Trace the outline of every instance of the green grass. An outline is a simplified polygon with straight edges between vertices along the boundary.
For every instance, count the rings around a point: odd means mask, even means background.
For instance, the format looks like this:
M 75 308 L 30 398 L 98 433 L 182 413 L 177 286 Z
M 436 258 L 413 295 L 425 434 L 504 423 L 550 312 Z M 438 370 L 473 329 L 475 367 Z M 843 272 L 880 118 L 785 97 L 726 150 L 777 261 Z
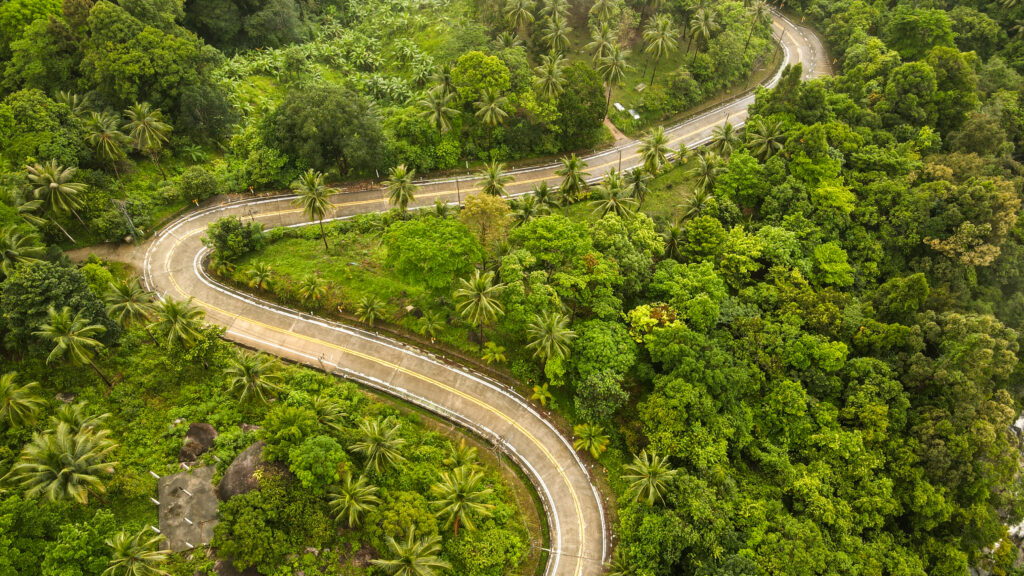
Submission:
M 656 221 L 662 220 L 673 221 L 677 218 L 677 209 L 681 202 L 694 189 L 694 178 L 690 173 L 690 167 L 686 164 L 675 166 L 655 179 L 650 184 L 650 190 L 642 210 Z

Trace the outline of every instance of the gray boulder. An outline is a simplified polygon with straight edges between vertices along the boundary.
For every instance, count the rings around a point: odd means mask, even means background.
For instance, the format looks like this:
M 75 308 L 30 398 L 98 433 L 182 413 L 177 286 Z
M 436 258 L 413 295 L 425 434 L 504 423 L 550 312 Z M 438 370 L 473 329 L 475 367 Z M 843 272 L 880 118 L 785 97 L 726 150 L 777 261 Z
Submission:
M 262 453 L 264 442 L 260 441 L 250 446 L 243 451 L 234 459 L 225 472 L 217 488 L 218 496 L 222 501 L 226 501 L 235 496 L 246 493 L 258 487 L 258 481 L 255 477 L 255 471 L 264 464 Z
M 195 462 L 199 456 L 212 448 L 218 433 L 214 427 L 209 424 L 203 423 L 191 423 L 186 435 L 184 444 L 179 453 L 179 462 Z

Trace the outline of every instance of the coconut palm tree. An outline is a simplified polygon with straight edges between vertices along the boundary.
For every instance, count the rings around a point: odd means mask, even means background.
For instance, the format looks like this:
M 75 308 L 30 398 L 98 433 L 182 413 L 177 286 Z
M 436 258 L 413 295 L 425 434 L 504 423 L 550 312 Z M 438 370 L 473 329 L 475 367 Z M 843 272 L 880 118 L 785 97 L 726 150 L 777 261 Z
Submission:
M 565 58 L 560 54 L 541 55 L 541 65 L 535 68 L 536 76 L 534 80 L 534 86 L 538 94 L 543 98 L 551 100 L 558 96 L 563 92 L 565 80 L 563 73 Z
M 642 140 L 638 151 L 642 159 L 644 168 L 651 174 L 657 174 L 667 162 L 667 156 L 671 151 L 668 145 L 668 139 L 665 134 L 663 127 L 657 126 L 647 137 Z
M 540 203 L 535 195 L 527 195 L 518 199 L 513 205 L 513 210 L 512 215 L 514 227 L 518 227 L 547 212 L 547 207 Z
M 334 207 L 329 198 L 329 194 L 324 182 L 324 176 L 321 172 L 310 169 L 305 172 L 295 181 L 291 185 L 293 192 L 298 195 L 292 204 L 302 207 L 304 213 L 310 220 L 319 222 L 322 239 L 325 247 L 325 251 L 329 249 L 326 237 L 326 233 L 323 223 L 324 218 L 333 211 Z
M 525 35 L 527 26 L 534 22 L 535 18 L 533 12 L 536 3 L 532 0 L 508 0 L 505 4 L 504 15 L 507 23 L 514 29 L 520 32 L 520 35 Z
M 454 92 L 446 92 L 443 86 L 438 85 L 426 93 L 425 97 L 418 101 L 418 105 L 422 110 L 420 115 L 425 118 L 442 134 L 448 132 L 452 127 L 453 119 L 458 115 L 458 111 L 449 105 L 456 96 Z
M 687 220 L 701 216 L 706 208 L 709 200 L 713 197 L 709 189 L 698 187 L 691 191 L 684 199 L 679 208 L 679 221 L 684 222 Z
M 297 292 L 302 302 L 306 304 L 319 302 L 328 292 L 327 282 L 318 276 L 311 274 L 307 274 L 299 283 Z
M 50 418 L 50 429 L 56 429 L 61 423 L 66 424 L 73 435 L 82 432 L 87 432 L 99 428 L 112 414 L 104 413 L 95 414 L 88 410 L 88 405 L 84 400 L 73 404 L 61 403 Z
M 47 404 L 38 393 L 39 388 L 37 383 L 32 382 L 22 385 L 17 384 L 17 374 L 13 371 L 0 376 L 0 422 L 4 422 L 9 427 L 14 429 L 35 424 L 38 418 L 39 413 Z
M 568 0 L 546 0 L 540 12 L 541 15 L 550 19 L 555 16 L 559 16 L 563 19 L 567 17 L 570 11 L 571 7 Z
M 50 364 L 58 360 L 67 359 L 71 364 L 89 365 L 109 386 L 113 384 L 93 361 L 95 354 L 105 346 L 95 338 L 106 332 L 106 328 L 98 324 L 91 324 L 89 318 L 80 311 L 72 315 L 71 309 L 65 305 L 59 312 L 52 307 L 48 308 L 48 321 L 35 331 L 35 335 L 53 344 L 53 348 L 47 358 L 45 363 Z
M 85 117 L 88 112 L 89 103 L 89 99 L 87 95 L 85 96 L 67 91 L 59 91 L 54 99 L 58 103 L 67 105 L 73 115 L 81 119 Z
M 361 439 L 351 445 L 350 450 L 363 455 L 365 459 L 365 468 L 375 474 L 380 474 L 385 467 L 394 466 L 406 460 L 400 453 L 399 449 L 406 444 L 406 440 L 400 436 L 400 424 L 390 419 L 374 418 L 376 419 L 364 419 L 359 425 Z
M 170 141 L 168 137 L 172 130 L 171 125 L 163 121 L 161 110 L 152 108 L 148 102 L 142 102 L 134 105 L 124 111 L 127 121 L 121 128 L 128 132 L 128 137 L 136 149 L 150 155 L 166 181 L 167 176 L 159 160 L 160 152 L 164 144 Z
M 596 64 L 605 58 L 611 56 L 612 51 L 617 46 L 618 36 L 617 31 L 606 21 L 602 21 L 600 25 L 591 29 L 591 35 L 592 41 L 583 48 L 592 53 L 593 61 Z
M 715 153 L 705 149 L 700 151 L 696 156 L 696 162 L 691 172 L 696 178 L 696 189 L 703 191 L 709 190 L 713 187 L 718 175 L 722 169 L 720 159 Z
M 338 402 L 331 398 L 321 394 L 312 398 L 311 407 L 316 416 L 317 423 L 322 427 L 331 429 L 337 432 L 345 431 L 344 419 L 347 415 Z
M 557 207 L 558 205 L 558 200 L 555 192 L 551 189 L 546 181 L 542 181 L 534 188 L 531 195 L 536 198 L 538 205 L 545 210 Z
M 642 168 L 635 168 L 626 173 L 625 180 L 625 187 L 630 197 L 637 202 L 637 210 L 640 210 L 649 192 L 649 188 L 648 183 L 652 177 Z
M 523 42 L 519 35 L 515 32 L 509 31 L 505 31 L 500 33 L 495 40 L 497 47 L 502 50 L 507 50 L 523 46 Z
M 474 270 L 473 275 L 468 279 L 459 279 L 459 288 L 454 291 L 455 309 L 470 325 L 479 328 L 478 341 L 482 343 L 484 326 L 493 322 L 500 316 L 504 314 L 504 309 L 498 298 L 506 285 L 494 282 L 494 272 L 488 271 L 483 273 L 479 270 Z
M 655 57 L 652 73 L 651 83 L 653 84 L 660 59 L 665 55 L 675 50 L 677 46 L 677 39 L 678 33 L 669 14 L 659 14 L 650 21 L 643 31 L 643 38 L 645 43 L 644 52 Z
M 781 152 L 784 146 L 785 132 L 782 122 L 777 120 L 769 120 L 758 116 L 746 126 L 745 133 L 748 148 L 760 161 L 766 161 L 777 153 Z
M 125 146 L 129 144 L 130 140 L 120 129 L 120 118 L 114 114 L 106 112 L 102 113 L 92 112 L 87 123 L 88 134 L 87 139 L 90 145 L 92 145 L 97 156 L 110 163 L 119 181 L 120 177 L 117 164 L 125 157 Z
M 432 339 L 436 338 L 437 334 L 442 330 L 445 324 L 439 313 L 429 310 L 424 310 L 419 322 L 418 331 L 421 335 L 428 336 Z
M 361 298 L 357 305 L 356 312 L 358 319 L 363 322 L 372 327 L 377 320 L 382 319 L 386 317 L 386 312 L 385 303 L 379 298 L 373 295 L 366 295 Z
M 663 235 L 665 243 L 665 257 L 682 262 L 682 249 L 686 241 L 683 227 L 678 223 L 669 226 Z
M 151 534 L 148 529 L 143 529 L 134 534 L 121 531 L 105 542 L 112 550 L 107 569 L 103 571 L 102 576 L 169 576 L 168 572 L 159 567 L 168 560 L 168 553 L 159 547 L 164 538 L 163 534 Z
M 31 440 L 23 449 L 18 459 L 4 478 L 19 484 L 28 498 L 40 496 L 50 501 L 71 500 L 87 505 L 90 494 L 103 502 L 102 494 L 106 491 L 101 476 L 111 474 L 116 463 L 107 460 L 117 446 L 107 438 L 109 431 L 96 429 L 74 433 L 66 423 L 59 423 L 55 430 L 34 433 Z
M 606 109 L 610 106 L 610 100 L 613 87 L 619 84 L 624 80 L 626 72 L 632 68 L 627 61 L 630 51 L 621 49 L 615 45 L 607 56 L 598 63 L 597 70 L 607 86 Z
M 621 174 L 613 168 L 596 188 L 594 198 L 591 202 L 594 206 L 594 212 L 598 217 L 603 217 L 609 213 L 613 213 L 623 218 L 631 217 L 638 204 L 631 196 L 625 186 Z
M 440 219 L 445 219 L 449 217 L 454 210 L 453 206 L 448 203 L 439 198 L 435 199 L 433 215 Z
M 17 265 L 26 263 L 39 262 L 41 257 L 45 255 L 45 248 L 35 233 L 29 232 L 24 232 L 14 225 L 0 226 L 0 278 L 12 275 Z
M 224 370 L 228 390 L 242 402 L 255 398 L 266 405 L 270 398 L 281 390 L 280 385 L 281 379 L 276 361 L 269 357 L 251 352 L 242 351 L 236 357 L 229 359 L 228 365 Z
M 465 438 L 461 438 L 458 445 L 451 444 L 448 457 L 444 458 L 443 463 L 448 466 L 454 469 L 463 466 L 469 466 L 477 463 L 477 448 L 466 445 Z
M 609 443 L 609 437 L 605 434 L 602 426 L 588 423 L 574 426 L 574 434 L 576 438 L 573 445 L 575 450 L 585 450 L 589 452 L 593 458 L 598 459 L 600 455 L 606 451 Z
M 625 465 L 624 470 L 629 473 L 622 475 L 622 479 L 630 483 L 625 496 L 645 501 L 648 505 L 652 505 L 657 501 L 663 501 L 664 495 L 678 471 L 669 466 L 667 457 L 660 457 L 654 452 L 649 453 L 645 448 L 634 460 L 631 464 Z
M 474 103 L 474 107 L 478 110 L 475 114 L 488 128 L 488 147 L 490 147 L 493 134 L 493 128 L 498 125 L 502 124 L 508 115 L 505 109 L 508 99 L 500 94 L 497 88 L 493 87 L 488 87 L 480 96 L 480 100 Z
M 373 564 L 379 567 L 390 576 L 435 576 L 440 571 L 451 569 L 451 565 L 437 556 L 441 549 L 441 540 L 439 536 L 435 535 L 422 539 L 416 539 L 414 527 L 410 527 L 405 540 L 400 543 L 390 536 L 386 538 L 387 550 L 387 558 L 370 560 Z
M 567 211 L 569 206 L 578 198 L 586 186 L 586 180 L 589 174 L 585 171 L 588 165 L 585 161 L 572 153 L 568 158 L 562 157 L 562 167 L 554 173 L 561 177 L 562 181 L 559 189 L 562 207 Z
M 133 278 L 127 281 L 111 282 L 104 296 L 108 316 L 123 328 L 133 325 L 142 325 L 152 341 L 156 342 L 147 324 L 151 319 L 154 311 L 152 299 L 149 293 L 142 288 L 137 278 Z
M 176 300 L 172 298 L 165 298 L 156 305 L 156 316 L 157 320 L 154 324 L 158 331 L 165 332 L 168 345 L 172 347 L 176 345 L 187 347 L 197 341 L 201 336 L 201 331 L 205 312 L 191 304 L 192 298 L 185 300 Z
M 529 339 L 526 348 L 534 351 L 534 356 L 545 362 L 554 358 L 563 359 L 569 355 L 571 342 L 576 336 L 575 332 L 569 328 L 569 317 L 559 312 L 545 311 L 540 314 L 536 315 L 526 328 L 526 332 Z
M 483 172 L 478 176 L 482 179 L 481 192 L 491 196 L 504 196 L 506 192 L 505 186 L 514 180 L 512 176 L 505 173 L 505 164 L 494 160 L 485 165 Z
M 408 205 L 415 200 L 415 196 L 416 186 L 413 181 L 415 176 L 415 170 L 409 168 L 404 164 L 400 164 L 390 170 L 387 186 L 390 202 L 393 207 L 398 207 L 403 214 L 407 214 Z
M 751 18 L 750 29 L 744 47 L 744 52 L 748 49 L 753 34 L 756 28 L 765 26 L 771 22 L 771 9 L 765 0 L 754 0 L 752 4 L 748 7 L 748 13 Z
M 722 158 L 727 159 L 735 149 L 741 146 L 742 140 L 734 126 L 727 121 L 720 126 L 713 127 L 712 135 L 711 146 Z
M 336 521 L 340 523 L 344 520 L 349 529 L 359 527 L 362 516 L 372 511 L 382 502 L 378 495 L 378 488 L 372 484 L 363 476 L 353 480 L 351 471 L 346 471 L 341 483 L 335 491 L 328 494 L 328 502 Z
M 570 35 L 573 29 L 568 26 L 564 15 L 556 13 L 549 18 L 542 37 L 550 52 L 562 53 L 566 51 L 571 45 Z
M 35 187 L 33 191 L 34 197 L 41 202 L 44 209 L 58 216 L 73 214 L 85 228 L 84 222 L 76 211 L 84 205 L 84 200 L 80 197 L 87 187 L 86 184 L 71 181 L 78 168 L 72 167 L 64 168 L 57 164 L 56 160 L 51 160 L 44 164 L 33 164 L 26 167 L 28 178 Z
M 270 286 L 273 280 L 273 271 L 271 266 L 265 262 L 260 261 L 253 264 L 246 272 L 247 282 L 249 287 L 262 291 Z
M 590 14 L 603 24 L 610 21 L 610 20 L 615 14 L 618 4 L 617 0 L 596 0 L 590 10 Z
M 483 473 L 474 466 L 461 466 L 448 473 L 443 471 L 440 481 L 431 487 L 431 492 L 437 499 L 431 502 L 439 508 L 438 512 L 446 528 L 452 525 L 455 538 L 461 525 L 471 531 L 475 530 L 474 519 L 489 516 L 494 506 L 486 502 L 493 492 L 492 488 L 483 486 Z
M 431 79 L 436 85 L 440 86 L 444 94 L 455 94 L 454 82 L 452 78 L 452 71 L 454 67 L 451 62 L 444 62 L 432 76 Z
M 696 39 L 697 43 L 695 46 L 694 55 L 691 65 L 694 64 L 701 45 L 706 45 L 712 35 L 716 33 L 720 28 L 715 10 L 709 6 L 702 6 L 695 11 L 690 21 L 690 27 L 691 41 Z

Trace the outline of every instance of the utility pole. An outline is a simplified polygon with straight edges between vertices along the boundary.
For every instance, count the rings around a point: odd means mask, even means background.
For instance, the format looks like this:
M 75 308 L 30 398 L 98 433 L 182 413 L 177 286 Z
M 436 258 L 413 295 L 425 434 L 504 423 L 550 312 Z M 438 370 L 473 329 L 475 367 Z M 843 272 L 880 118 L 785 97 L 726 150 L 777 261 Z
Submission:
M 138 231 L 133 222 L 126 208 L 126 201 L 122 200 L 112 200 L 112 202 L 126 221 L 130 235 L 131 235 L 134 243 L 138 245 Z

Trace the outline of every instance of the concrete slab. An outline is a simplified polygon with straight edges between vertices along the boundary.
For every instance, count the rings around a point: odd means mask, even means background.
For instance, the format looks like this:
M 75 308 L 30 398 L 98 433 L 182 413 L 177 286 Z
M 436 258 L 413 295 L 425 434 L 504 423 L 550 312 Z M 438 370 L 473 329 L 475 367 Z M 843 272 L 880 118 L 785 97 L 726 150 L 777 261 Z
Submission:
M 217 522 L 217 506 L 219 502 L 212 481 L 215 469 L 212 465 L 162 477 L 158 480 L 159 519 L 159 528 L 165 537 L 164 548 L 174 552 L 184 551 L 209 544 L 213 536 L 213 529 Z

